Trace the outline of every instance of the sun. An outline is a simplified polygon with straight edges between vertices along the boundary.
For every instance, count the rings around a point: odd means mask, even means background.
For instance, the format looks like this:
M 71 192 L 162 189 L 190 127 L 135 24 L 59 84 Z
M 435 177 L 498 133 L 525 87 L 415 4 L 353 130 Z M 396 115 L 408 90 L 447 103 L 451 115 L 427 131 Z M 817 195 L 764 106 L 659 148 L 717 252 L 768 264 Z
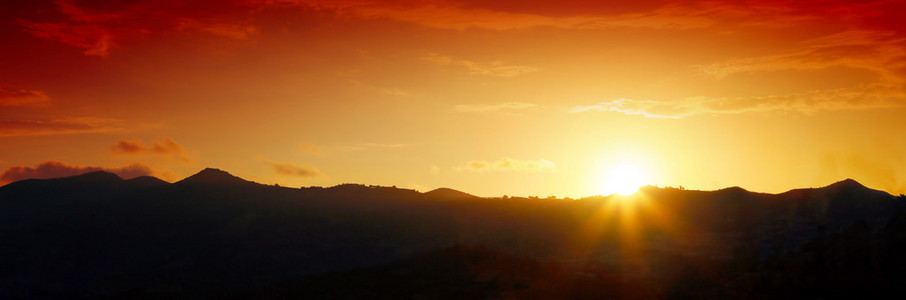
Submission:
M 621 164 L 611 169 L 611 170 L 603 182 L 601 182 L 601 188 L 604 195 L 618 194 L 623 195 L 630 195 L 636 192 L 639 188 L 647 183 L 647 178 L 640 168 L 632 164 Z

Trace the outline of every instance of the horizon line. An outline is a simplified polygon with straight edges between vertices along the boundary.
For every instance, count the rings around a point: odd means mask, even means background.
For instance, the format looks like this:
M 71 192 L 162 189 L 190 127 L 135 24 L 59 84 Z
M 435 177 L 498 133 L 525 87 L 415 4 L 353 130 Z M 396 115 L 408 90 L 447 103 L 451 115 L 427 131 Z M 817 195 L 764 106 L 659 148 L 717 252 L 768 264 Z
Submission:
M 448 189 L 481 198 L 502 198 L 506 197 L 513 198 L 578 199 L 605 197 L 632 197 L 637 195 L 640 191 L 651 188 L 662 189 L 674 189 L 682 191 L 697 192 L 714 192 L 737 188 L 750 193 L 778 195 L 798 190 L 826 188 L 835 185 L 850 182 L 854 183 L 866 189 L 887 193 L 892 196 L 897 196 L 893 193 L 868 187 L 853 178 L 845 178 L 822 186 L 814 187 L 801 187 L 791 188 L 782 192 L 775 193 L 754 191 L 738 186 L 730 186 L 712 190 L 694 189 L 687 188 L 683 186 L 667 186 L 661 187 L 655 184 L 647 184 L 639 187 L 637 191 L 628 195 L 623 195 L 616 193 L 608 195 L 597 194 L 578 197 L 558 196 L 554 195 L 544 196 L 539 195 L 519 196 L 509 196 L 507 193 L 500 196 L 480 196 L 457 189 L 443 186 L 428 190 L 423 192 L 413 188 L 399 187 L 395 185 L 387 186 L 351 182 L 341 183 L 331 186 L 305 186 L 293 187 L 276 184 L 268 184 L 252 181 L 235 175 L 222 169 L 209 167 L 206 167 L 201 170 L 178 181 L 170 182 L 149 174 L 126 178 L 115 173 L 103 170 L 90 171 L 75 175 L 46 178 L 31 178 L 10 182 L 1 186 L 2 188 L 14 183 L 31 180 L 46 180 L 67 178 L 83 176 L 89 174 L 99 173 L 113 175 L 122 180 L 132 180 L 138 178 L 147 177 L 154 178 L 168 184 L 176 184 L 190 178 L 206 172 L 221 172 L 232 177 L 251 183 L 266 186 L 295 189 L 318 188 L 332 188 L 347 185 L 356 185 L 371 188 L 393 188 L 403 190 L 410 190 L 423 194 L 442 189 Z

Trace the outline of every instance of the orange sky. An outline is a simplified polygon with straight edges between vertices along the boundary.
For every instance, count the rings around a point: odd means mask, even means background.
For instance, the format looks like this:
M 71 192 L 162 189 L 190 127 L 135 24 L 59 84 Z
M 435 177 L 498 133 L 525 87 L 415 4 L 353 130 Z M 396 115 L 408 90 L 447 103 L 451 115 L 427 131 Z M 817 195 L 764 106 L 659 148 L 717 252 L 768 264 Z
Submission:
M 20 1 L 0 4 L 0 153 L 0 184 L 28 177 L 51 177 L 104 168 L 128 177 L 151 174 L 173 182 L 207 167 L 217 167 L 254 181 L 292 186 L 331 185 L 348 182 L 428 189 L 445 186 L 485 196 L 516 195 L 585 196 L 599 193 L 609 171 L 620 164 L 637 165 L 654 185 L 709 189 L 738 185 L 754 191 L 779 192 L 793 187 L 820 186 L 849 176 L 872 188 L 906 194 L 906 29 L 904 1 L 571 1 L 327 1 L 281 0 L 214 1 Z

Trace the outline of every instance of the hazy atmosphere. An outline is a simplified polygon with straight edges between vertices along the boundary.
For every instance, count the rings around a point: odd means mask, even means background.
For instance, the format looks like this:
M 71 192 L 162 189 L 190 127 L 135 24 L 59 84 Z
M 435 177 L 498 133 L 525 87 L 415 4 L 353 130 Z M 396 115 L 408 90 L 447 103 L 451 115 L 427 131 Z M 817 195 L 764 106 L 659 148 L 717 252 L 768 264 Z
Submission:
M 629 176 L 634 186 L 648 184 L 710 190 L 731 186 L 766 192 L 781 192 L 791 188 L 823 186 L 850 177 L 870 187 L 896 194 L 906 192 L 906 121 L 906 26 L 902 1 L 732 1 L 354 1 L 258 0 L 232 1 L 59 1 L 7 1 L 0 5 L 0 152 L 0 185 L 26 178 L 49 178 L 105 169 L 126 178 L 149 174 L 173 182 L 212 166 L 256 182 L 286 186 L 331 186 L 343 183 L 390 185 L 424 191 L 446 186 L 481 196 L 528 195 L 572 197 L 619 192 L 610 182 Z
M 0 256 L 0 299 L 906 299 L 906 109 L 906 1 L 769 1 L 317 0 L 40 0 L 0 2 Z

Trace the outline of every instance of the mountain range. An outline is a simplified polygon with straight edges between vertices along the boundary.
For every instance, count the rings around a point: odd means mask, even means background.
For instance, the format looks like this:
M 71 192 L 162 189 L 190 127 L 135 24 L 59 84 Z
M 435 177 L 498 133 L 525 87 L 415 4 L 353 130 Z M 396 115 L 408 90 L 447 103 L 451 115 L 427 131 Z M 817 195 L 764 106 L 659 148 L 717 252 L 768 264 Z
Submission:
M 0 252 L 4 261 L 0 273 L 0 299 L 115 298 L 375 298 L 520 298 L 524 297 L 579 298 L 599 297 L 618 298 L 717 298 L 766 295 L 817 298 L 840 287 L 858 292 L 860 285 L 834 285 L 828 274 L 842 265 L 868 266 L 866 277 L 894 274 L 862 285 L 884 292 L 895 288 L 906 264 L 889 254 L 904 249 L 903 220 L 905 197 L 874 190 L 848 179 L 820 188 L 797 189 L 778 194 L 754 193 L 736 186 L 711 192 L 647 186 L 630 196 L 601 196 L 573 199 L 522 197 L 482 198 L 444 187 L 425 193 L 392 187 L 345 184 L 332 187 L 289 188 L 255 183 L 216 169 L 207 169 L 172 184 L 150 176 L 126 180 L 102 171 L 64 178 L 23 180 L 0 187 Z M 817 277 L 804 294 L 777 281 L 792 272 L 801 272 L 799 280 Z

